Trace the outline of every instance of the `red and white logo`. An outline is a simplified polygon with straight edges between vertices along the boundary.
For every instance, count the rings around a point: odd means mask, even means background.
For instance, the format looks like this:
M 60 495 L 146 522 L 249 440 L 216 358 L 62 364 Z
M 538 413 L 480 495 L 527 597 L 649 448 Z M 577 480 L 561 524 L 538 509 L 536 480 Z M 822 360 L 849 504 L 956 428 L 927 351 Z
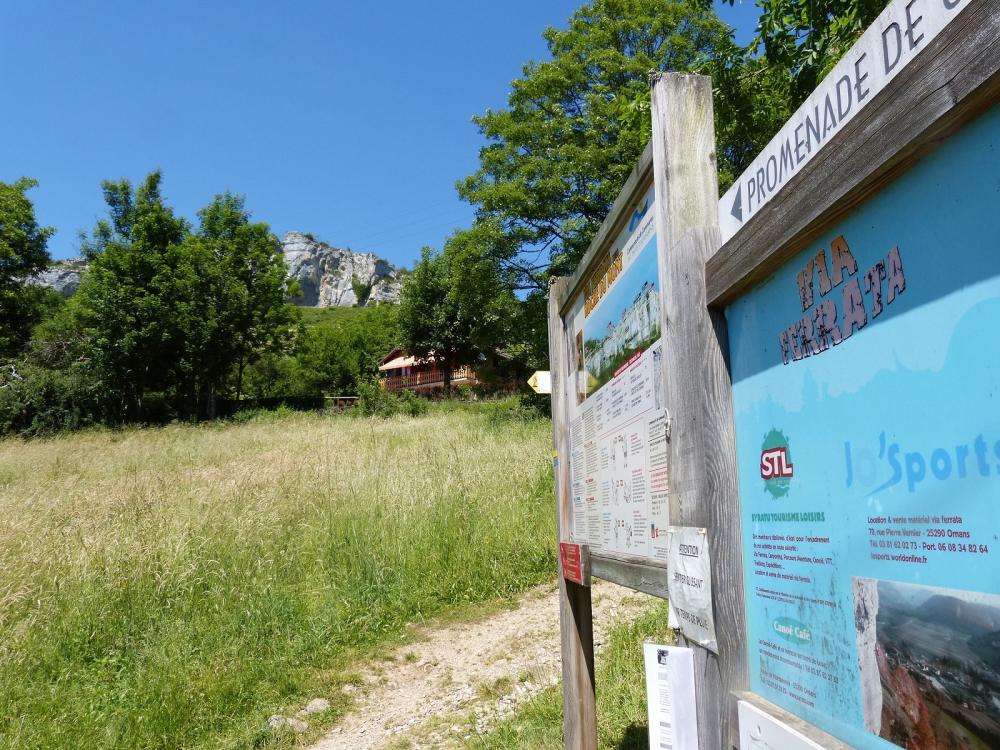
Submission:
M 760 461 L 760 470 L 762 479 L 767 480 L 781 478 L 791 478 L 793 475 L 793 465 L 789 462 L 787 446 L 779 446 L 762 451 Z

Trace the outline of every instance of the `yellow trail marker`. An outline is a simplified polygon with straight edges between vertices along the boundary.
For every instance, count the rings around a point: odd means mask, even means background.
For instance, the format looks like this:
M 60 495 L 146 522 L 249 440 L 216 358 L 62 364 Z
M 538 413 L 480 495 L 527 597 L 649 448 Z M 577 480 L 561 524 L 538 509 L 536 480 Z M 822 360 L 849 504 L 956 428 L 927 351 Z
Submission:
M 551 394 L 551 377 L 549 371 L 536 371 L 527 381 L 528 385 L 537 393 L 542 394 Z

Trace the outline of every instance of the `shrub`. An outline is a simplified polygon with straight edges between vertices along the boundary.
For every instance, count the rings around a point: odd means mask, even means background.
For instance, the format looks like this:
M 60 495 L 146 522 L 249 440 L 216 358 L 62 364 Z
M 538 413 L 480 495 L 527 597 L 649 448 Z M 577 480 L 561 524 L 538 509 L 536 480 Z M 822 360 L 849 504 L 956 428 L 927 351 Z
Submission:
M 397 397 L 398 405 L 399 410 L 404 414 L 414 417 L 424 415 L 428 409 L 428 404 L 426 400 L 412 392 L 407 390 L 399 393 Z
M 358 393 L 357 411 L 360 415 L 372 417 L 389 417 L 399 412 L 399 401 L 393 394 L 385 389 L 375 379 L 367 379 L 359 382 L 357 387 Z
M 371 379 L 362 381 L 358 385 L 358 392 L 357 413 L 363 416 L 374 417 L 388 417 L 398 414 L 402 414 L 413 417 L 420 416 L 428 412 L 428 404 L 426 400 L 410 391 L 391 392 L 386 390 L 376 380 Z
M 66 369 L 56 370 L 33 367 L 21 367 L 18 376 L 7 378 L 0 389 L 0 435 L 14 434 L 27 437 L 79 429 L 97 422 L 102 415 L 102 399 L 99 385 L 90 373 L 81 366 L 73 366 Z
M 547 398 L 543 399 L 533 395 L 517 394 L 510 397 L 488 402 L 484 405 L 484 413 L 488 422 L 494 425 L 501 425 L 512 422 L 528 422 L 545 418 L 549 415 L 549 406 Z

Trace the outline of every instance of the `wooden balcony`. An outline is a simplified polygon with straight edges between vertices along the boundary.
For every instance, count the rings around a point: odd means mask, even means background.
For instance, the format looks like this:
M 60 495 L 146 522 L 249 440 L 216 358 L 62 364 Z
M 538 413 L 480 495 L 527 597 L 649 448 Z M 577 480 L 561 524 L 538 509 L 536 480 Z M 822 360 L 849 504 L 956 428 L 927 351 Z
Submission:
M 415 390 L 428 390 L 444 386 L 444 372 L 434 369 L 428 371 L 411 373 L 407 375 L 389 375 L 380 379 L 381 386 L 391 391 L 406 389 Z M 461 367 L 452 371 L 451 382 L 453 386 L 461 384 L 475 384 L 477 380 L 475 370 L 470 367 Z

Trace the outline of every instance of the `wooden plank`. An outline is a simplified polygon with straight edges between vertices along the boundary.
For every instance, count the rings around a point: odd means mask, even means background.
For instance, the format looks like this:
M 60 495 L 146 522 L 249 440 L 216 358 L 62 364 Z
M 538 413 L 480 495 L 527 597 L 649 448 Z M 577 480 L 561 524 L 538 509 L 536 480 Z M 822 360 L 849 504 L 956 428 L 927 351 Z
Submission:
M 710 259 L 705 270 L 708 301 L 713 306 L 723 306 L 760 283 L 838 221 L 936 147 L 947 136 L 1000 100 L 1000 3 L 995 0 L 972 0 L 967 8 L 862 111 L 843 128 L 795 177 Z
M 590 558 L 590 571 L 593 576 L 660 598 L 668 599 L 667 588 L 667 570 L 665 564 L 660 564 L 641 558 L 621 559 L 603 554 L 599 556 L 592 554 Z
M 563 684 L 564 728 L 565 748 L 575 750 L 597 750 L 596 703 L 591 588 L 567 581 L 560 570 L 559 590 L 561 652 Z M 552 390 L 553 449 L 556 460 L 555 473 L 556 483 L 557 543 L 571 539 L 571 491 L 569 471 L 568 404 L 568 354 L 563 322 L 559 312 L 568 292 L 568 279 L 558 277 L 550 284 L 548 306 L 549 349 Z
M 699 737 L 702 748 L 725 748 L 738 746 L 737 704 L 732 692 L 747 688 L 745 617 L 734 430 L 724 319 L 707 309 L 704 282 L 705 262 L 719 245 L 712 90 L 710 80 L 702 76 L 667 74 L 653 80 L 653 150 L 656 199 L 656 228 L 660 252 L 660 281 L 663 292 L 662 321 L 664 356 L 665 402 L 669 416 L 670 518 L 672 525 L 707 527 L 713 564 L 712 577 L 719 656 L 694 645 Z
M 652 181 L 652 144 L 648 143 L 638 162 L 631 172 L 608 214 L 591 243 L 573 275 L 569 279 L 569 284 L 565 301 L 567 303 L 575 297 L 583 281 L 590 272 L 590 267 L 598 256 L 605 251 L 629 221 L 631 215 L 628 209 L 648 188 Z

